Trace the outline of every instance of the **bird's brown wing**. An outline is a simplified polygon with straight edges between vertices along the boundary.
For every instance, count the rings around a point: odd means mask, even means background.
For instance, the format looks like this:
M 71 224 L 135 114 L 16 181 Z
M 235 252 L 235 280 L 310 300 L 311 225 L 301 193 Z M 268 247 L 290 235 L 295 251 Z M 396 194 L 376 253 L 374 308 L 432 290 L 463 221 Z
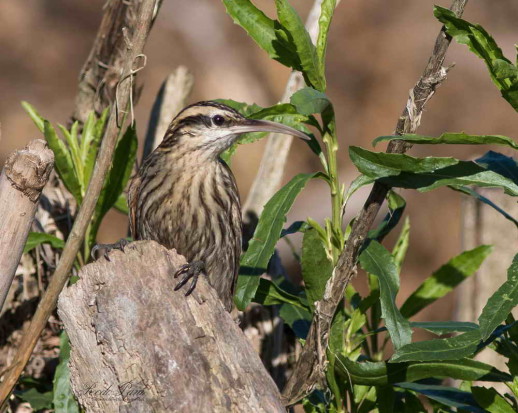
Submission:
M 141 176 L 137 173 L 131 181 L 128 191 L 129 222 L 131 234 L 134 241 L 140 239 L 140 235 L 138 233 L 138 227 L 136 217 L 136 213 L 137 209 L 138 201 L 139 188 L 141 183 Z

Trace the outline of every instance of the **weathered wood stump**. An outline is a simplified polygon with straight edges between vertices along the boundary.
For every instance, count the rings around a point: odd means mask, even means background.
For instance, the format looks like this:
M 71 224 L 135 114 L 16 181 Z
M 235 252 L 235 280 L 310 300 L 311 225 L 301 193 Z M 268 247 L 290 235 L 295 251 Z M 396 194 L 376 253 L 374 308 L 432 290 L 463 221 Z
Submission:
M 109 254 L 110 262 L 103 258 L 82 268 L 78 282 L 65 290 L 60 296 L 58 310 L 70 339 L 72 349 L 70 361 L 72 387 L 81 404 L 90 412 L 285 412 L 277 389 L 254 350 L 206 280 L 200 277 L 197 287 L 191 296 L 185 297 L 183 291 L 173 292 L 176 281 L 172 276 L 177 268 L 186 262 L 184 258 L 152 241 L 138 241 L 126 247 L 124 252 L 114 251 Z

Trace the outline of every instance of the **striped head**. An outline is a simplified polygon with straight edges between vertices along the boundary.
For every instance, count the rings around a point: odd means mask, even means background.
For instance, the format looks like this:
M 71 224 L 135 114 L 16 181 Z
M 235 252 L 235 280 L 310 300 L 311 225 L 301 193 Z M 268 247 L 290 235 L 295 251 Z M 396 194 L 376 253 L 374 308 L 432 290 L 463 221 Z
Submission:
M 202 101 L 186 107 L 173 119 L 160 146 L 196 152 L 200 155 L 215 159 L 238 139 L 241 134 L 252 132 L 271 132 L 296 136 L 305 140 L 309 139 L 305 134 L 283 124 L 264 120 L 248 119 L 235 110 L 223 104 L 212 101 Z

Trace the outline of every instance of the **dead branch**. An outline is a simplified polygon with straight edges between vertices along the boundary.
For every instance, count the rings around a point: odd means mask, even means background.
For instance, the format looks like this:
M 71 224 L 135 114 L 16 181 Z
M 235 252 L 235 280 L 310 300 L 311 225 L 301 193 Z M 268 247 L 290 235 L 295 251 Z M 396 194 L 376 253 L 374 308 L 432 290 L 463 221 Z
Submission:
M 173 250 L 169 250 L 153 241 L 138 241 L 126 247 L 125 252 L 115 251 L 110 254 L 110 262 L 103 258 L 82 268 L 79 281 L 61 294 L 58 309 L 71 343 L 70 369 L 73 391 L 87 412 L 191 412 L 195 411 L 228 412 L 285 412 L 278 391 L 253 348 L 230 315 L 224 309 L 214 289 L 202 277 L 191 296 L 185 297 L 181 291 L 173 292 L 176 282 L 172 275 L 186 261 Z
M 293 373 L 283 391 L 283 395 L 286 405 L 290 405 L 296 402 L 323 380 L 325 369 L 325 352 L 317 349 L 327 349 L 329 331 L 333 317 L 339 304 L 343 299 L 344 290 L 354 274 L 359 251 L 385 198 L 389 188 L 376 182 L 365 204 L 354 223 L 346 246 L 342 252 L 332 276 L 327 283 L 323 299 L 317 303 L 315 312 L 305 345 Z M 442 28 L 436 40 L 434 49 L 422 76 L 411 91 L 408 101 L 398 121 L 396 128 L 396 134 L 415 133 L 420 123 L 420 119 L 425 105 L 432 96 L 439 85 L 446 79 L 447 70 L 442 66 L 451 39 Z M 387 149 L 387 153 L 405 153 L 411 146 L 401 141 L 392 141 Z M 457 16 L 461 16 L 468 0 L 454 0 L 450 9 L 455 12 Z
M 175 71 L 168 76 L 161 86 L 154 103 L 151 113 L 148 127 L 144 144 L 142 159 L 144 159 L 160 144 L 171 121 L 187 104 L 187 100 L 192 90 L 194 81 L 192 73 L 184 66 L 179 66 Z
M 129 107 L 133 79 L 138 69 L 142 67 L 143 54 L 142 54 L 156 9 L 157 0 L 142 0 L 136 13 L 135 28 L 133 35 L 126 38 L 126 45 L 122 76 L 117 88 L 117 98 L 112 108 L 91 180 L 83 202 L 80 207 L 60 261 L 49 285 L 39 304 L 38 308 L 30 325 L 25 331 L 23 340 L 13 362 L 13 368 L 5 375 L 4 380 L 0 386 L 0 400 L 5 401 L 12 390 L 24 368 L 49 317 L 56 306 L 58 296 L 66 283 L 71 269 L 82 242 L 102 187 L 106 174 L 111 163 L 120 125 L 120 118 L 121 112 Z
M 47 146 L 45 141 L 37 139 L 30 142 L 24 149 L 13 152 L 8 158 L 0 176 L 0 312 L 3 306 L 22 255 L 23 251 L 36 211 L 41 191 L 47 182 L 54 163 L 54 154 Z

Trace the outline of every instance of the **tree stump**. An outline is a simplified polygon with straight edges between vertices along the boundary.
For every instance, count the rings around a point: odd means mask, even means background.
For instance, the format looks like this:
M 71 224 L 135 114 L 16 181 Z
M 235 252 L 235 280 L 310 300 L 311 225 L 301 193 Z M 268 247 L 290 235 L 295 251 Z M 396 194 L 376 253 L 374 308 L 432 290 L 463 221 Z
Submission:
M 172 274 L 186 261 L 183 257 L 153 241 L 140 241 L 129 244 L 124 251 L 112 251 L 109 256 L 110 261 L 103 258 L 82 268 L 78 282 L 64 290 L 59 299 L 58 309 L 71 343 L 70 367 L 72 387 L 78 399 L 88 412 L 269 412 L 285 412 L 278 391 L 254 350 L 230 315 L 225 310 L 213 288 L 201 276 L 194 292 L 186 298 L 182 291 L 173 291 L 176 281 Z

